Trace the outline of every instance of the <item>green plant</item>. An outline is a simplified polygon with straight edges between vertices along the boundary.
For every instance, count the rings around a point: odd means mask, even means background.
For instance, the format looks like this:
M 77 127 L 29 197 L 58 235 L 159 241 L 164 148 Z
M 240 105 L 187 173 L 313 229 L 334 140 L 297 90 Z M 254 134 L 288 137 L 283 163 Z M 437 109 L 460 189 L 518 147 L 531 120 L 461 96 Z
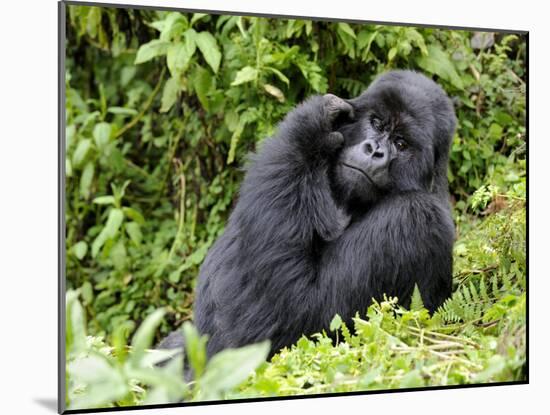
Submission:
M 135 333 L 130 346 L 126 346 L 126 339 L 132 327 L 128 324 L 119 326 L 113 336 L 113 346 L 108 346 L 101 337 L 86 336 L 84 312 L 76 291 L 69 291 L 66 296 L 67 318 L 67 334 L 66 338 L 67 364 L 66 404 L 69 409 L 81 409 L 155 404 L 196 400 L 223 399 L 227 392 L 241 384 L 260 363 L 264 362 L 269 351 L 269 342 L 258 343 L 238 349 L 226 349 L 206 361 L 206 337 L 200 337 L 196 330 L 189 322 L 183 326 L 186 343 L 186 355 L 194 375 L 193 381 L 187 384 L 184 379 L 183 355 L 180 350 L 150 350 L 154 334 L 166 312 L 161 309 L 155 311 L 147 317 Z

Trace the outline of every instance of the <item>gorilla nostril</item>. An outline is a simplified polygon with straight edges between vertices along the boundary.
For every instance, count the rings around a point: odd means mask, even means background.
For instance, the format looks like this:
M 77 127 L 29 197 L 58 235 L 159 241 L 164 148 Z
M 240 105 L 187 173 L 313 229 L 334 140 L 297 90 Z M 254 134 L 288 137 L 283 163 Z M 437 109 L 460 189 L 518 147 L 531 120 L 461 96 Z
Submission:
M 365 152 L 368 154 L 372 154 L 373 152 L 373 148 L 371 144 L 370 143 L 366 143 L 365 146 Z
M 384 153 L 380 151 L 377 151 L 372 154 L 373 159 L 374 158 L 384 158 L 385 154 Z

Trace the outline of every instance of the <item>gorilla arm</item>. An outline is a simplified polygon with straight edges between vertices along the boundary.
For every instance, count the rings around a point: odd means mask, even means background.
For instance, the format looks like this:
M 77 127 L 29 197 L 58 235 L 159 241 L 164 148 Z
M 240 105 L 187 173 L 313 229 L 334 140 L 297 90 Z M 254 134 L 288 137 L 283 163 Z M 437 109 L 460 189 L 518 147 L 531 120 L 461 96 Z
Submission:
M 350 219 L 337 205 L 332 197 L 327 174 L 330 156 L 344 143 L 341 134 L 332 132 L 333 123 L 338 116 L 352 115 L 352 106 L 332 95 L 311 97 L 289 114 L 281 124 L 275 137 L 265 140 L 260 150 L 252 159 L 240 191 L 239 199 L 224 233 L 210 250 L 201 269 L 195 307 L 195 320 L 200 332 L 210 334 L 208 349 L 209 356 L 226 347 L 234 347 L 266 339 L 272 339 L 272 352 L 293 343 L 304 333 L 308 334 L 321 329 L 317 316 L 321 311 L 323 298 L 310 296 L 310 292 L 315 286 L 319 268 L 319 250 L 323 240 L 332 240 L 341 235 Z
M 300 243 L 311 240 L 316 233 L 327 241 L 333 239 L 340 235 L 350 219 L 336 204 L 330 189 L 327 171 L 329 160 L 343 144 L 343 137 L 340 133 L 331 131 L 336 118 L 342 114 L 352 116 L 353 111 L 351 105 L 331 94 L 323 96 L 314 96 L 303 103 L 290 113 L 279 126 L 277 135 L 265 141 L 259 153 L 254 155 L 241 189 L 239 202 L 235 217 L 239 214 L 239 207 L 247 209 L 243 214 L 245 224 L 258 223 L 262 228 L 261 232 L 265 231 L 267 212 L 276 223 L 281 221 L 292 226 L 278 240 L 297 239 Z M 257 206 L 260 210 L 258 219 L 251 217 Z
M 319 278 L 322 286 L 332 285 L 334 295 L 327 303 L 335 306 L 327 308 L 326 320 L 338 313 L 347 320 L 351 319 L 356 312 L 364 313 L 372 299 L 381 300 L 384 293 L 390 296 L 396 296 L 404 307 L 408 307 L 415 283 L 418 285 L 425 307 L 433 312 L 450 296 L 452 285 L 452 250 L 454 235 L 454 227 L 446 204 L 435 195 L 422 192 L 407 192 L 384 198 L 369 211 L 360 221 L 351 224 L 343 236 L 328 245 L 324 255 Z

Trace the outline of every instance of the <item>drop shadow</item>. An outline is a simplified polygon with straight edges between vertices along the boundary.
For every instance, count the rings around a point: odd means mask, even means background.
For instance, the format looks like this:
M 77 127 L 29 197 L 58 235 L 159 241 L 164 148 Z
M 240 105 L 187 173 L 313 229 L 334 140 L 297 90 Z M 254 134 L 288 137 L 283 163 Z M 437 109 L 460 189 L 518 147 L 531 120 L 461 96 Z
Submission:
M 55 413 L 57 413 L 57 399 L 47 398 L 35 398 L 34 401 L 35 402 L 41 406 Z

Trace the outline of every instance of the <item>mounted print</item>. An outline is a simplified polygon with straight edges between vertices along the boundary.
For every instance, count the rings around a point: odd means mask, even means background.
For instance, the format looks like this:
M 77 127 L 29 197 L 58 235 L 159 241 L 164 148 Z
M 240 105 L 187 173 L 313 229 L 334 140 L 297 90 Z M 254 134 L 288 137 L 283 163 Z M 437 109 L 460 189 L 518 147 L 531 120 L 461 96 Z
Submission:
M 275 16 L 66 1 L 60 3 L 60 275 L 59 412 L 67 413 L 235 402 L 527 383 L 527 152 L 528 33 L 516 30 L 455 28 L 310 17 Z

